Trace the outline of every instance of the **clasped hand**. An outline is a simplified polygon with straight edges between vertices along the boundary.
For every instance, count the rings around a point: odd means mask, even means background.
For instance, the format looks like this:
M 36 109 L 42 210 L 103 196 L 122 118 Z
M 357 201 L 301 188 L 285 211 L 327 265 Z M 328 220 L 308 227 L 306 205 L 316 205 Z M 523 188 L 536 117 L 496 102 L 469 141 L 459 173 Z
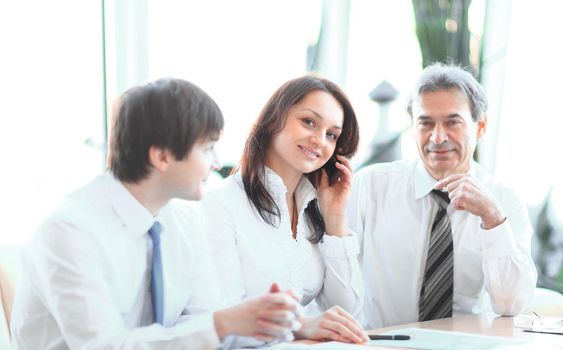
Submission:
M 302 315 L 302 307 L 299 303 L 297 298 L 292 291 L 281 291 L 278 285 L 273 283 L 268 294 L 250 299 L 227 309 L 222 310 L 215 312 L 215 322 L 218 334 L 220 338 L 231 334 L 243 336 L 250 336 L 263 341 L 267 342 L 280 339 L 287 341 L 293 340 L 293 336 L 292 332 L 300 328 L 301 324 L 296 319 Z

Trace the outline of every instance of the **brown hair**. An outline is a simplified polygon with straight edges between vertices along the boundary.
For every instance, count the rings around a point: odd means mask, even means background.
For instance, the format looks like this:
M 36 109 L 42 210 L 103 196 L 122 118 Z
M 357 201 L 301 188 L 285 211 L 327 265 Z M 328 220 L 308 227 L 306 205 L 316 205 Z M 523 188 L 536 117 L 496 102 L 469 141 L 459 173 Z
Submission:
M 150 163 L 148 157 L 150 146 L 156 146 L 170 150 L 177 160 L 183 159 L 191 150 L 195 142 L 205 137 L 217 138 L 223 127 L 224 123 L 222 113 L 212 98 L 196 85 L 181 79 L 161 79 L 146 85 L 132 88 L 124 93 L 117 102 L 116 112 L 112 117 L 112 127 L 110 131 L 110 152 L 108 162 L 110 171 L 121 181 L 135 183 L 147 177 L 150 172 Z
M 240 163 L 240 169 L 245 191 L 249 200 L 265 222 L 275 227 L 279 225 L 280 211 L 264 184 L 265 162 L 266 153 L 273 137 L 283 129 L 290 109 L 299 102 L 309 93 L 313 91 L 324 91 L 332 95 L 339 103 L 343 109 L 344 117 L 342 131 L 336 143 L 335 153 L 350 157 L 356 153 L 359 142 L 359 133 L 356 115 L 350 102 L 342 90 L 334 82 L 315 76 L 309 75 L 285 82 L 271 97 L 262 110 L 246 142 L 243 154 Z M 316 199 L 309 203 L 305 210 L 314 234 L 308 239 L 314 243 L 318 243 L 322 238 L 325 230 L 324 223 Z M 320 179 L 322 168 L 326 169 L 331 179 L 337 177 L 338 171 L 334 165 L 335 154 L 330 160 L 319 169 L 306 175 L 316 187 Z

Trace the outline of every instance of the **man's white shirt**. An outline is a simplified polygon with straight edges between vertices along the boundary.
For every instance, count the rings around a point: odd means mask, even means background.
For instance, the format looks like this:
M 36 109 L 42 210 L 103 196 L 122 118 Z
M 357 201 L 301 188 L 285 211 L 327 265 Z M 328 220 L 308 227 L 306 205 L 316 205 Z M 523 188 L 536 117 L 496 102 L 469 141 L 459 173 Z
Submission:
M 370 328 L 414 322 L 418 320 L 418 305 L 426 258 L 431 225 L 439 207 L 429 194 L 437 181 L 430 176 L 419 160 L 377 164 L 363 169 L 355 175 L 351 197 L 348 207 L 349 227 L 357 233 L 360 243 L 360 262 L 366 286 L 365 304 L 363 317 L 365 325 Z M 531 300 L 535 289 L 537 274 L 530 252 L 532 230 L 526 207 L 514 192 L 485 173 L 477 163 L 473 163 L 469 172 L 480 185 L 495 197 L 504 210 L 507 217 L 505 222 L 490 230 L 481 229 L 481 218 L 465 211 L 455 210 L 450 204 L 447 209 L 452 229 L 454 248 L 454 281 L 453 314 L 480 313 L 482 299 L 488 292 L 494 312 L 504 315 L 519 314 Z
M 199 224 L 199 219 L 195 211 L 187 207 L 187 202 L 173 200 L 160 210 L 156 218 L 132 196 L 130 192 L 109 173 L 98 177 L 87 185 L 64 198 L 54 213 L 47 218 L 24 254 L 22 275 L 15 300 L 12 323 L 12 339 L 15 349 L 145 349 L 214 348 L 220 344 L 214 325 L 211 311 L 220 304 L 220 295 L 214 279 L 214 272 L 210 264 L 205 238 Z M 150 296 L 150 275 L 152 244 L 147 232 L 156 219 L 162 224 L 161 245 L 164 287 L 164 325 L 154 324 Z

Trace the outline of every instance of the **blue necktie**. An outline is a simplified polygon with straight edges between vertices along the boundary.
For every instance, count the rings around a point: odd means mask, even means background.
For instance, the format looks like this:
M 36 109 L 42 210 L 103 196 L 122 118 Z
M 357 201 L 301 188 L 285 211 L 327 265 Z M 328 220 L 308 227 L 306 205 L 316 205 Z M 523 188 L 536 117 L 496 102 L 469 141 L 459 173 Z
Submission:
M 164 294 L 163 296 L 163 282 L 162 261 L 160 245 L 160 235 L 163 228 L 157 220 L 148 231 L 151 238 L 153 247 L 152 257 L 151 280 L 151 296 L 153 311 L 154 321 L 160 324 L 163 324 Z

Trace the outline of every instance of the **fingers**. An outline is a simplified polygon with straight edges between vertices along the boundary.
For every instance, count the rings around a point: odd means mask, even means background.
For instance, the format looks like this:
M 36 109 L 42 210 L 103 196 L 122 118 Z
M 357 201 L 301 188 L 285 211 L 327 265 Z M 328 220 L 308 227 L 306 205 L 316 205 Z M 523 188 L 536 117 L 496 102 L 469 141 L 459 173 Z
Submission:
M 261 302 L 265 305 L 270 305 L 279 308 L 287 309 L 293 311 L 298 303 L 294 297 L 286 293 L 270 293 L 261 297 Z
M 287 292 L 281 292 L 277 293 L 270 293 L 263 296 L 258 300 L 260 304 L 263 311 L 272 310 L 286 310 L 291 312 L 297 317 L 302 316 L 304 312 L 303 307 L 299 303 L 296 297 Z
M 344 318 L 345 319 L 349 329 L 353 331 L 356 335 L 362 338 L 366 341 L 370 340 L 367 334 L 354 318 L 353 316 L 348 313 L 343 309 L 340 307 L 336 306 L 334 308 L 338 315 Z
M 365 342 L 364 338 L 357 335 L 351 330 L 349 329 L 345 323 L 342 323 L 343 318 L 341 316 L 337 316 L 341 319 L 335 320 L 328 320 L 328 319 L 324 321 L 322 326 L 323 328 L 332 331 L 328 333 L 328 336 L 334 336 L 333 332 L 336 333 L 339 339 L 344 339 L 345 342 L 360 343 Z
M 352 181 L 353 173 L 353 169 L 348 159 L 345 157 L 341 155 L 337 155 L 338 162 L 335 163 L 335 165 L 341 172 L 340 181 L 342 182 L 343 181 L 349 183 L 353 182 Z
M 475 210 L 479 207 L 483 207 L 488 198 L 481 190 L 471 177 L 467 176 L 450 183 L 447 187 L 452 206 L 458 210 L 466 210 L 476 214 Z
M 440 190 L 445 188 L 451 183 L 455 181 L 457 181 L 464 177 L 469 176 L 468 174 L 455 174 L 448 176 L 441 180 L 436 183 L 433 188 L 436 189 Z
M 281 290 L 280 286 L 276 283 L 272 283 L 271 287 L 270 288 L 269 292 L 273 293 L 280 292 Z
M 363 329 L 356 321 L 353 317 L 341 308 L 337 306 L 332 308 L 327 312 L 329 319 L 333 321 L 338 323 L 342 327 L 344 327 L 345 331 L 352 333 L 354 337 L 353 341 L 358 342 L 364 342 L 369 339 L 366 332 Z M 346 334 L 339 333 L 344 336 Z
M 336 341 L 344 343 L 348 343 L 352 342 L 348 339 L 342 336 L 338 333 L 337 332 L 327 328 L 326 329 L 322 329 L 319 333 L 319 338 L 322 339 L 327 339 Z
M 342 155 L 338 155 L 338 153 L 336 156 L 339 162 L 343 165 L 351 172 L 353 172 L 353 169 L 349 160 L 349 159 Z
M 293 330 L 290 325 L 286 326 L 271 322 L 259 319 L 257 322 L 257 330 L 256 328 L 257 333 L 270 337 L 279 338 L 283 338 L 289 334 L 291 334 Z
M 302 298 L 302 295 L 301 295 L 295 291 L 291 289 L 289 289 L 283 292 L 294 298 L 297 302 L 300 302 Z
M 258 318 L 269 322 L 276 323 L 282 325 L 287 325 L 287 327 L 292 327 L 293 322 L 296 321 L 296 315 L 292 311 L 275 309 L 267 309 L 259 312 Z

